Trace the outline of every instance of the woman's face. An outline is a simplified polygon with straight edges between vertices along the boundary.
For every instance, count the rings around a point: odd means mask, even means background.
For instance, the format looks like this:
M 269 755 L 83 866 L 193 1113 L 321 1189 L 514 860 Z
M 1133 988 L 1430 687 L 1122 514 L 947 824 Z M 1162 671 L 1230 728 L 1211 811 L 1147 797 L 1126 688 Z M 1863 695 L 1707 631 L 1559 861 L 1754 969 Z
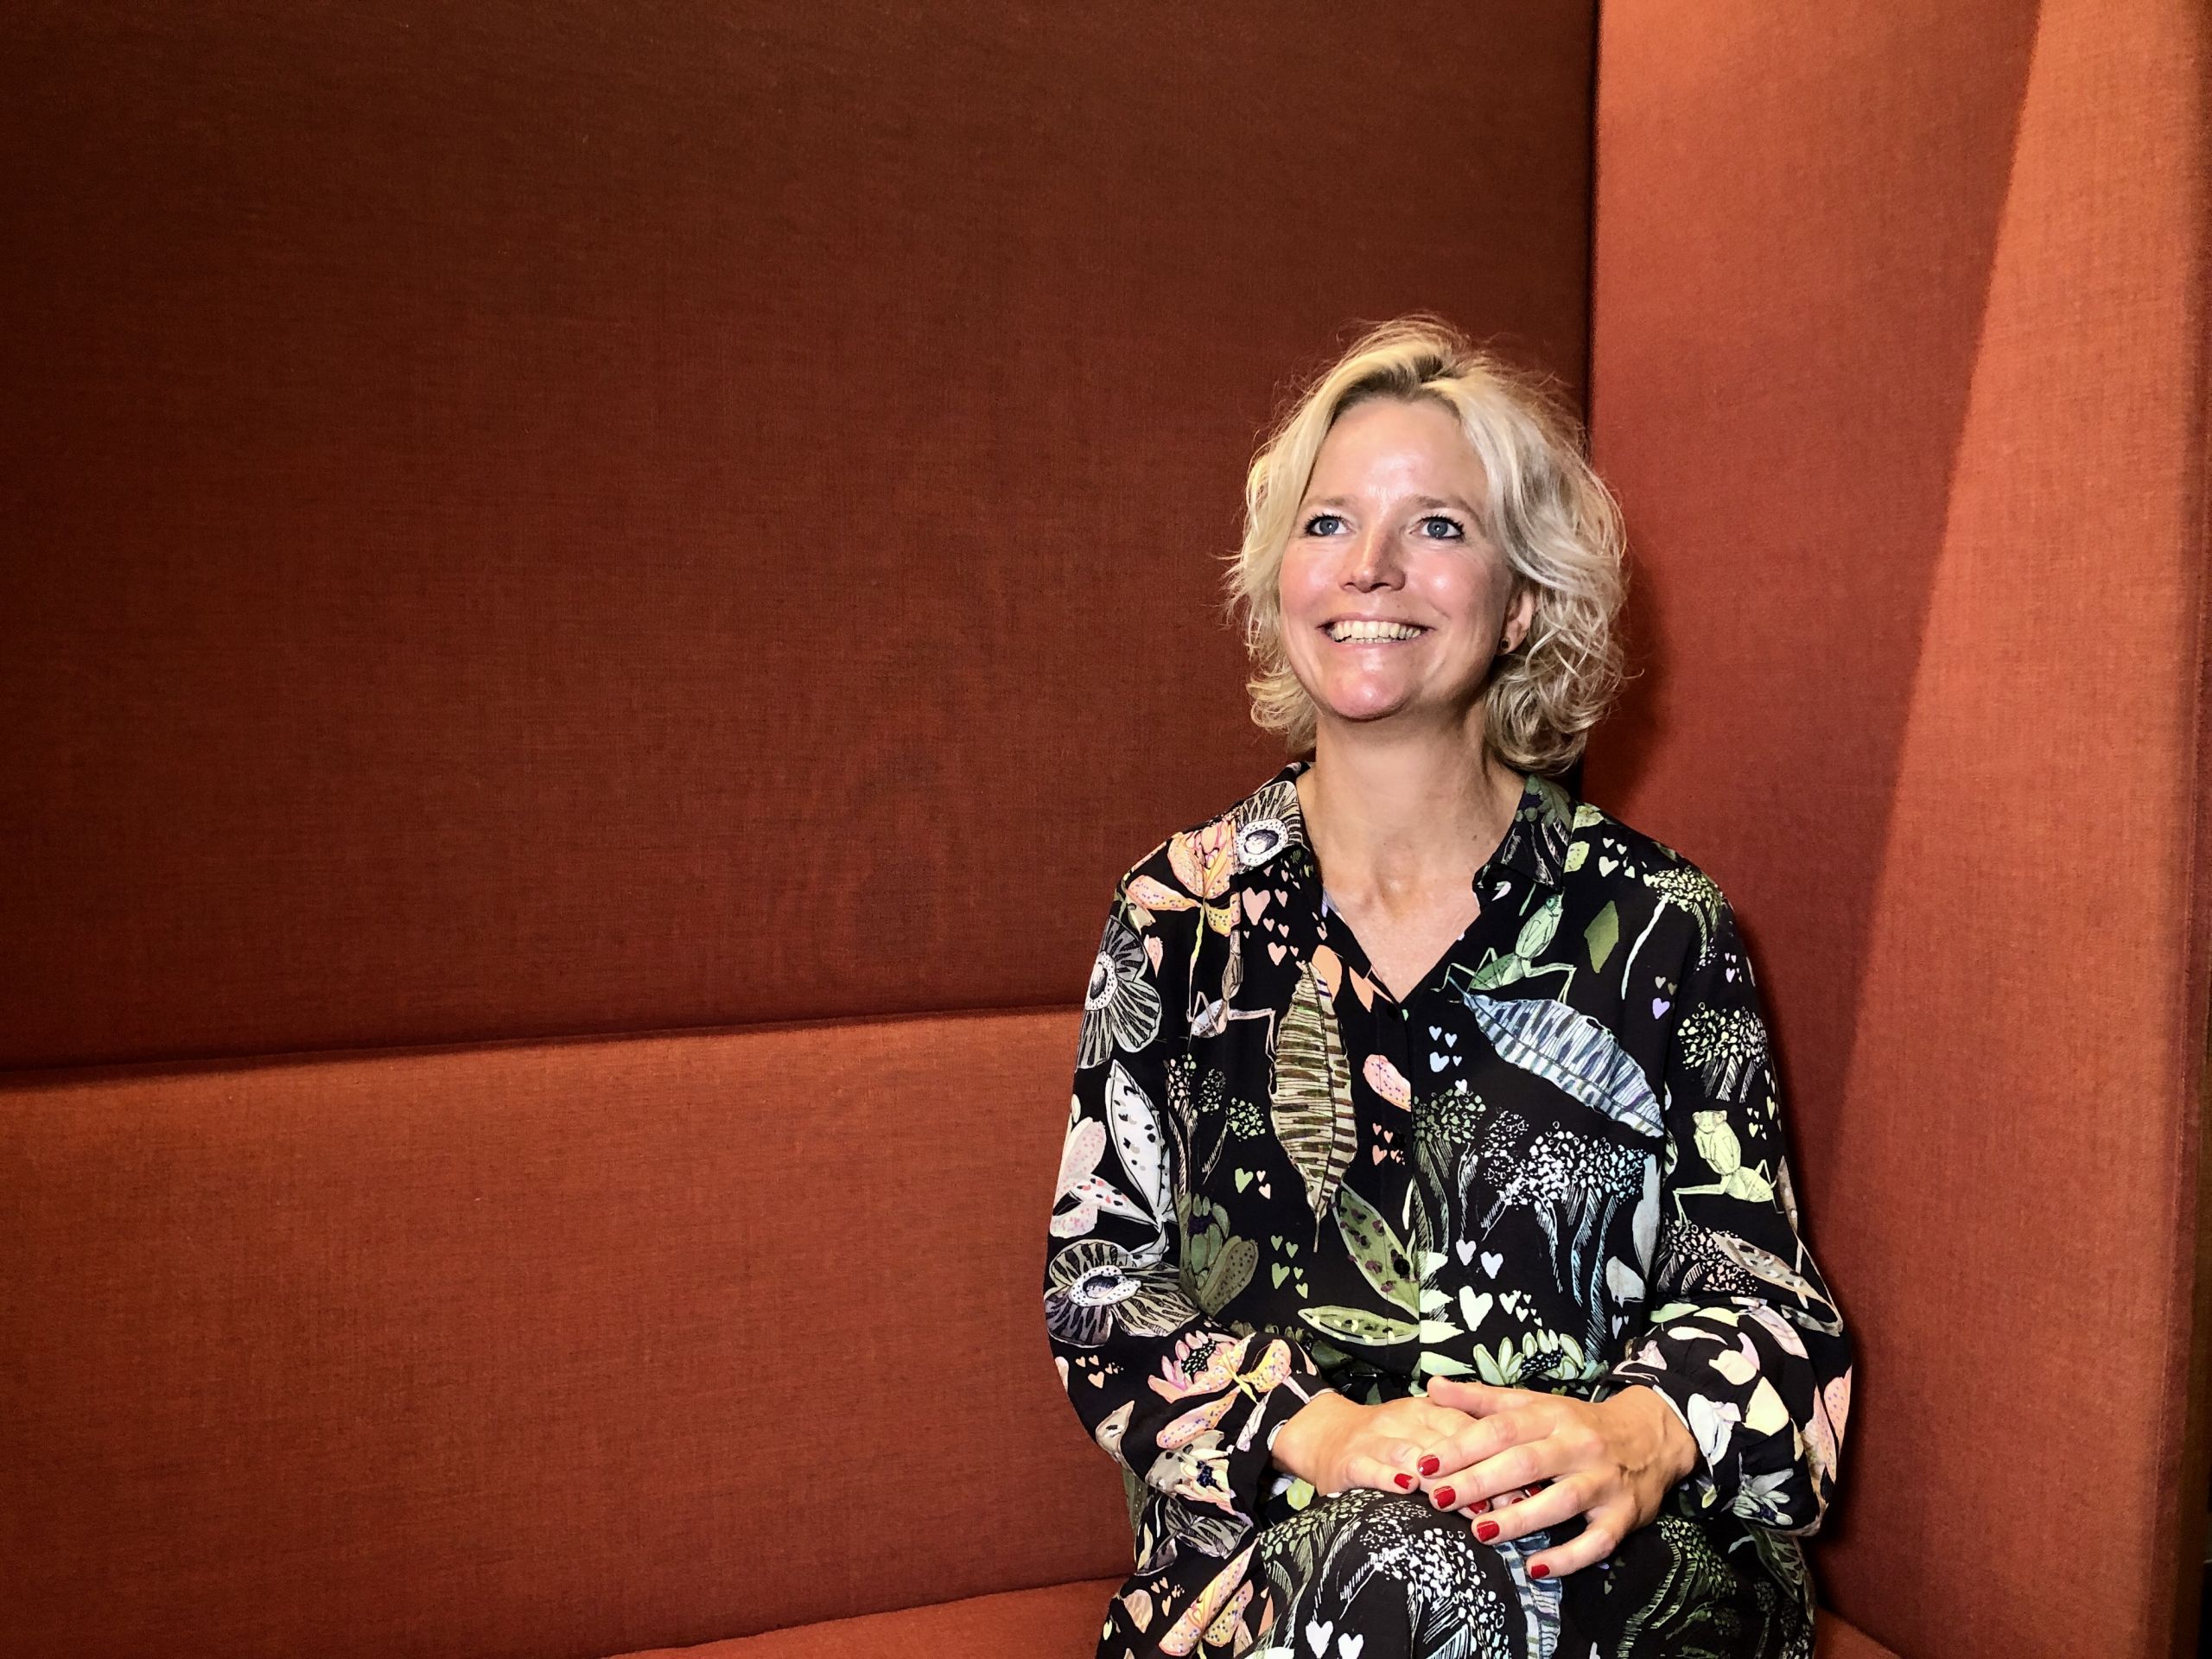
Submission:
M 1324 441 L 1283 556 L 1279 587 L 1285 657 L 1322 720 L 1367 722 L 1412 711 L 1458 723 L 1475 703 L 1503 636 L 1522 639 L 1534 609 L 1533 594 L 1513 596 L 1514 580 L 1502 554 L 1482 536 L 1475 505 L 1485 496 L 1484 471 L 1452 415 L 1437 403 L 1376 397 L 1340 414 Z M 1376 620 L 1418 630 L 1408 638 L 1339 638 L 1345 623 Z

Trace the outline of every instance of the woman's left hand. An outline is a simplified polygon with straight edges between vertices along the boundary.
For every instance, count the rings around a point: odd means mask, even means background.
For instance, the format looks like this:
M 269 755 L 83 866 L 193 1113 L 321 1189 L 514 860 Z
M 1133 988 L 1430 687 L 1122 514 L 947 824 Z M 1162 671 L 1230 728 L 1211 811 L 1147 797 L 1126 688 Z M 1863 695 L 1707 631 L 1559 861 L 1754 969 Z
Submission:
M 1478 1511 L 1474 1529 L 1484 1542 L 1517 1537 L 1585 1516 L 1585 1529 L 1570 1540 L 1529 1558 L 1528 1571 L 1535 1577 L 1562 1575 L 1604 1559 L 1630 1533 L 1655 1518 L 1670 1487 L 1697 1466 L 1698 1445 L 1670 1407 L 1651 1388 L 1638 1383 L 1594 1404 L 1577 1397 L 1436 1377 L 1426 1388 L 1429 1402 L 1464 1411 L 1472 1421 L 1445 1441 L 1431 1445 L 1438 1465 L 1421 1478 L 1421 1487 L 1440 1508 Z

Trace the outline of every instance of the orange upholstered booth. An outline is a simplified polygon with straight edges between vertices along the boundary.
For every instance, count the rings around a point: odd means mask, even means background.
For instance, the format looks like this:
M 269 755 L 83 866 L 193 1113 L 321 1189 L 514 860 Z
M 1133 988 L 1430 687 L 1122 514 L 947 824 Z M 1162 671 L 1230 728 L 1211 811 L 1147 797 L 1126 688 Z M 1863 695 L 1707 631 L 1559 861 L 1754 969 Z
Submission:
M 2200 0 L 1347 7 L 423 6 L 166 10 L 116 0 L 17 18 L 0 80 L 6 176 L 0 947 L 0 1630 L 23 1653 L 603 1656 L 712 1643 L 741 1654 L 1086 1656 L 1130 1552 L 1118 1480 L 1060 1397 L 1035 1293 L 1085 976 L 1115 877 L 1168 830 L 1217 811 L 1281 762 L 1250 724 L 1217 586 L 1255 433 L 1357 323 L 1427 307 L 1560 380 L 1628 515 L 1637 681 L 1589 750 L 1584 792 L 1698 860 L 1731 894 L 1771 1003 L 1808 1234 L 1859 1344 L 1840 1503 L 1813 1548 L 1824 1659 L 2171 1659 L 2194 1640 L 2207 1502 L 2206 858 L 2209 22 Z

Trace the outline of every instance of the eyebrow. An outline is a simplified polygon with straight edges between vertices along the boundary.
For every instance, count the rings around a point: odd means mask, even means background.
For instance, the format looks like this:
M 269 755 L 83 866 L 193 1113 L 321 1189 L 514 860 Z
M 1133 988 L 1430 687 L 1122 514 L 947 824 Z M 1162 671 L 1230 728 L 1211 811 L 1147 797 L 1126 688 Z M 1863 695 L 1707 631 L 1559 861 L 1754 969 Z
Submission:
M 1412 498 L 1409 505 L 1423 508 L 1450 506 L 1467 513 L 1471 517 L 1480 517 L 1472 505 L 1458 497 L 1442 498 L 1424 495 Z M 1338 495 L 1309 500 L 1303 504 L 1304 508 L 1324 507 L 1344 507 L 1352 505 L 1348 499 Z

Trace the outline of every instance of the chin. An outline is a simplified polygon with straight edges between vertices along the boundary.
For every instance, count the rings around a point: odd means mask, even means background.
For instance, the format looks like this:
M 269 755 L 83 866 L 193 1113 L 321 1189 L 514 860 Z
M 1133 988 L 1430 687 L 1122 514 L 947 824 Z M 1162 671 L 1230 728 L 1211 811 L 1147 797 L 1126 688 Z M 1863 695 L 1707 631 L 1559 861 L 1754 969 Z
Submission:
M 1410 705 L 1408 699 L 1398 699 L 1394 701 L 1360 703 L 1350 706 L 1331 700 L 1317 701 L 1316 707 L 1328 717 L 1350 724 L 1370 723 L 1404 712 Z

